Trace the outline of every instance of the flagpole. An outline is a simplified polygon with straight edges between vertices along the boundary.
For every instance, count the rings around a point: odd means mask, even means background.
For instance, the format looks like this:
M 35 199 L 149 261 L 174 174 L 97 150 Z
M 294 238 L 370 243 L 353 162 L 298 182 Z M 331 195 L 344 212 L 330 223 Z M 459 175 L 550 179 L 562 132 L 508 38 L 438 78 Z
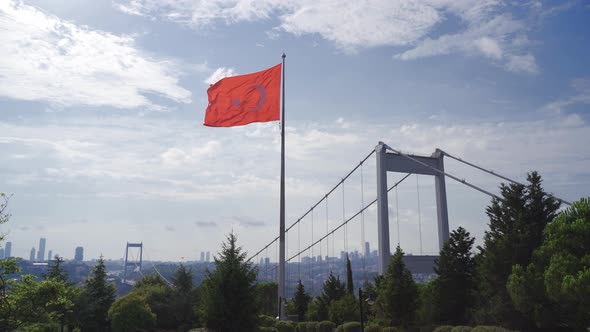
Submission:
M 286 56 L 284 52 L 282 55 L 282 99 L 281 122 L 281 167 L 280 190 L 280 215 L 279 258 L 279 274 L 278 297 L 278 301 L 279 319 L 282 320 L 286 319 L 285 308 L 284 302 L 286 298 L 285 285 L 285 60 Z

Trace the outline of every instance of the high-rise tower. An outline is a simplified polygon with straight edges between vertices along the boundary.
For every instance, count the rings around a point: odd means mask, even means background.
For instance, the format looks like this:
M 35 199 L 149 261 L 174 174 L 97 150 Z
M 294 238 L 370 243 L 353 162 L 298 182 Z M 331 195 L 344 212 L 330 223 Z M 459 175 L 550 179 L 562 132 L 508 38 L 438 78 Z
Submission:
M 9 258 L 12 257 L 11 252 L 12 243 L 9 240 L 5 245 L 5 258 Z
M 44 261 L 45 259 L 45 254 L 46 238 L 40 238 L 39 245 L 39 250 L 37 254 L 37 260 L 40 261 Z
M 48 253 L 47 260 L 50 261 L 53 259 L 52 254 L 52 250 L 49 250 Z
M 82 262 L 83 260 L 83 256 L 84 248 L 80 246 L 75 248 L 75 255 L 74 260 L 78 262 Z
M 30 255 L 30 261 L 34 261 L 35 259 L 35 248 L 34 246 L 31 250 Z

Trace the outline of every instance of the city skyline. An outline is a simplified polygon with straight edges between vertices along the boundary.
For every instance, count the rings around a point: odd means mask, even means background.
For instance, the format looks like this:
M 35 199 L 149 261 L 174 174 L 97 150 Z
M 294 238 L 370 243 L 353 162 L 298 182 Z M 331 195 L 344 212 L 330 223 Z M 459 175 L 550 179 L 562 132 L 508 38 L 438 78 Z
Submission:
M 278 64 L 286 53 L 286 223 L 290 226 L 329 191 L 381 141 L 405 152 L 429 156 L 438 148 L 524 183 L 530 170 L 539 170 L 546 190 L 571 202 L 588 195 L 590 141 L 590 42 L 590 7 L 585 2 L 569 1 L 558 4 L 541 1 L 521 3 L 505 1 L 407 1 L 343 2 L 279 1 L 204 3 L 137 1 L 99 1 L 9 0 L 0 2 L 0 138 L 2 172 L 0 191 L 11 196 L 8 209 L 13 217 L 0 230 L 12 244 L 12 256 L 27 257 L 35 246 L 34 258 L 50 249 L 71 260 L 77 246 L 84 246 L 84 259 L 121 258 L 127 242 L 143 242 L 145 260 L 177 261 L 200 258 L 201 250 L 216 255 L 229 232 L 238 234 L 238 244 L 253 255 L 278 235 L 280 151 L 279 122 L 259 123 L 236 128 L 209 128 L 202 125 L 207 102 L 207 87 L 223 77 L 256 72 Z M 389 194 L 390 240 L 410 253 L 438 254 L 434 182 L 429 176 L 411 177 Z M 302 225 L 289 231 L 287 257 L 316 240 L 376 197 L 375 160 L 370 157 L 363 166 L 363 179 L 358 173 L 304 219 Z M 485 211 L 491 199 L 448 179 L 447 190 L 450 229 L 463 226 L 481 243 L 488 221 Z M 329 236 L 330 248 L 323 242 L 322 250 L 363 252 L 365 241 L 377 246 L 377 211 L 373 206 L 349 224 L 348 231 Z M 445 158 L 445 170 L 497 194 L 500 180 L 465 168 L 458 162 Z M 402 174 L 390 174 L 389 184 L 401 179 Z M 41 237 L 48 239 L 44 249 L 38 241 Z

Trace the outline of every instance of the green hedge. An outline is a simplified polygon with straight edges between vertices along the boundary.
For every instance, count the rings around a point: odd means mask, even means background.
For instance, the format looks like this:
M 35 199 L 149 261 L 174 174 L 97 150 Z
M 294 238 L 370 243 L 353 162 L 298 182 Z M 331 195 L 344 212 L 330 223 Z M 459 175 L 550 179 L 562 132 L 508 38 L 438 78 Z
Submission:
M 364 332 L 383 332 L 381 327 L 376 325 L 369 325 L 365 327 Z
M 347 322 L 342 325 L 343 329 L 343 332 L 361 332 L 360 323 L 358 322 Z
M 512 331 L 501 327 L 495 326 L 476 326 L 470 331 L 473 332 L 510 332 Z
M 333 322 L 329 321 L 322 321 L 318 324 L 316 332 L 333 332 L 335 328 L 335 324 Z
M 386 327 L 382 329 L 382 332 L 403 332 L 404 330 L 398 327 Z
M 469 326 L 456 326 L 452 328 L 451 332 L 472 332 L 473 328 Z
M 259 326 L 264 327 L 274 327 L 276 320 L 276 319 L 270 316 L 262 315 L 260 315 L 259 318 Z
M 290 321 L 277 321 L 275 324 L 275 328 L 276 328 L 278 332 L 297 332 L 295 323 L 294 323 Z
M 336 332 L 343 332 L 343 325 L 341 325 L 337 327 L 335 331 Z
M 433 332 L 451 332 L 453 328 L 453 326 L 447 325 L 443 325 L 445 326 L 440 326 L 436 328 Z

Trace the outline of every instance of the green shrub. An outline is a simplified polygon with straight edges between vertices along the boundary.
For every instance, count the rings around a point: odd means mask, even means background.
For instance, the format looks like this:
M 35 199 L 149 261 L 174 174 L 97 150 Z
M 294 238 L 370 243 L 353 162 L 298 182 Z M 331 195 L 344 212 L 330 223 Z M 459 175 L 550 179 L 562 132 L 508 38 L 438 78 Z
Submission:
M 473 332 L 510 332 L 512 331 L 501 327 L 495 326 L 476 326 L 470 331 Z
M 470 332 L 474 329 L 472 327 L 468 326 L 456 326 L 452 328 L 451 332 Z
M 276 321 L 275 326 L 278 332 L 296 332 L 296 326 L 294 322 L 288 321 Z
M 275 325 L 276 319 L 270 316 L 262 315 L 260 315 L 259 318 L 259 326 L 264 327 L 274 327 Z
M 364 332 L 383 332 L 381 327 L 377 325 L 369 325 L 365 327 Z
M 259 327 L 258 330 L 258 332 L 276 332 L 276 329 L 273 327 Z
M 360 325 L 360 323 L 358 322 L 347 322 L 342 325 L 343 327 L 343 332 L 361 332 Z
M 336 329 L 335 332 L 341 332 L 345 331 L 343 329 L 343 325 L 339 325 Z
M 333 332 L 335 328 L 335 324 L 333 322 L 329 321 L 321 321 L 317 326 L 316 332 Z
M 386 327 L 382 329 L 382 332 L 403 332 L 404 330 L 398 327 Z
M 451 332 L 453 328 L 453 326 L 448 325 L 444 325 L 436 328 L 433 332 Z
M 310 322 L 298 322 L 296 326 L 296 331 L 299 332 L 307 332 L 307 327 L 309 323 Z

